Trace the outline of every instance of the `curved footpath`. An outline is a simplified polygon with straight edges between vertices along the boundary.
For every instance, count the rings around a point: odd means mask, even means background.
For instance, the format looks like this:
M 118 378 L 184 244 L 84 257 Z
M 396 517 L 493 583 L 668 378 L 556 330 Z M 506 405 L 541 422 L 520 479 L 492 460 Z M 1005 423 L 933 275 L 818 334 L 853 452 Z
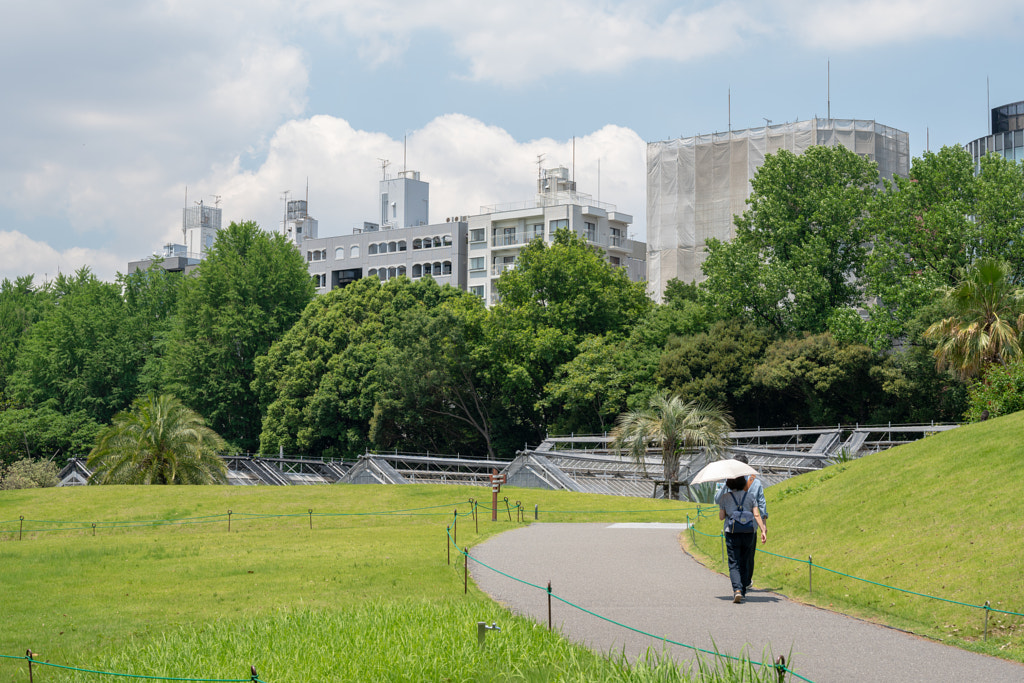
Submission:
M 543 587 L 550 580 L 554 594 L 595 613 L 634 628 L 692 646 L 734 655 L 744 651 L 754 661 L 769 661 L 784 654 L 793 671 L 817 683 L 840 681 L 1024 681 L 1024 666 L 940 644 L 907 633 L 789 601 L 785 597 L 755 588 L 749 590 L 746 602 L 733 605 L 729 579 L 707 569 L 683 552 L 677 539 L 684 525 L 586 524 L 536 523 L 501 534 L 470 550 L 471 557 L 504 573 Z M 553 624 L 569 638 L 600 652 L 624 652 L 632 659 L 651 648 L 659 652 L 662 642 L 607 622 L 552 599 Z M 470 561 L 471 575 L 482 590 L 514 612 L 547 624 L 547 593 L 511 579 Z M 679 660 L 693 659 L 693 650 L 671 645 L 667 649 Z

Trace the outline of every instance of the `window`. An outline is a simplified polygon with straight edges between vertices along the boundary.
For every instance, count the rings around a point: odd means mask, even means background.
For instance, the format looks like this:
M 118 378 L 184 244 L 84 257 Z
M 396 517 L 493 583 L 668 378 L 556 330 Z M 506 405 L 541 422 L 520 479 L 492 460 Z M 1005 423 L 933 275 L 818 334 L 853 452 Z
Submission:
M 406 266 L 398 266 L 397 273 L 399 276 L 403 276 L 407 274 L 407 271 Z
M 440 247 L 442 246 L 442 242 L 440 238 L 441 237 L 434 236 L 432 242 L 433 240 L 433 247 Z
M 473 257 L 475 258 L 470 258 L 469 263 L 470 270 L 481 270 L 485 269 L 485 257 Z
M 297 225 L 296 228 L 296 233 L 297 235 L 301 235 L 302 233 L 302 227 L 301 225 Z
M 389 268 L 388 269 L 388 278 L 390 279 L 398 276 L 397 267 L 391 267 Z
M 311 251 L 307 251 L 307 262 L 311 262 L 312 260 L 312 253 Z
M 368 255 L 376 255 L 378 252 L 378 245 L 375 243 L 371 243 L 368 247 Z
M 469 289 L 470 293 L 477 296 L 481 298 L 485 298 L 485 289 L 483 285 L 477 286 L 471 286 Z
M 434 276 L 438 276 L 442 274 L 442 264 L 439 262 L 435 262 L 433 265 L 432 273 Z
M 387 212 L 388 198 L 388 193 L 382 193 L 381 198 L 381 223 L 383 224 L 388 222 Z
M 474 229 L 470 231 L 470 242 L 486 242 L 485 229 L 479 228 L 481 229 Z
M 369 278 L 377 275 L 377 270 L 373 268 L 370 268 L 367 274 Z
M 388 247 L 387 243 L 380 243 L 378 246 L 378 251 L 380 254 L 384 254 L 388 253 Z
M 422 248 L 422 240 L 418 238 L 413 241 L 413 250 L 418 250 Z
M 587 241 L 593 242 L 597 242 L 597 228 L 595 223 L 589 222 L 585 222 L 586 233 L 586 237 Z
M 451 246 L 452 244 L 452 239 L 451 235 L 444 235 L 442 239 L 444 247 L 445 246 Z
M 445 261 L 442 266 L 442 275 L 451 275 L 452 271 L 452 263 L 449 261 Z
M 345 247 L 338 247 L 335 251 L 335 260 L 343 260 L 345 257 Z
M 543 223 L 539 224 L 534 224 L 532 227 L 532 238 L 543 238 L 544 234 L 544 228 Z
M 414 264 L 412 267 L 412 278 L 416 279 L 422 277 L 422 266 L 419 264 Z
M 403 252 L 407 250 L 406 241 L 402 240 L 397 243 L 398 250 L 399 252 Z
M 359 258 L 360 254 L 359 247 L 358 245 L 355 245 L 351 247 L 350 253 L 350 257 L 353 258 Z
M 569 228 L 569 223 L 568 219 L 559 219 L 550 221 L 549 227 L 550 233 L 552 236 L 556 233 L 558 229 L 565 228 Z
M 610 256 L 609 259 L 609 263 L 614 266 L 619 266 L 621 265 L 621 261 L 620 257 L 616 256 Z

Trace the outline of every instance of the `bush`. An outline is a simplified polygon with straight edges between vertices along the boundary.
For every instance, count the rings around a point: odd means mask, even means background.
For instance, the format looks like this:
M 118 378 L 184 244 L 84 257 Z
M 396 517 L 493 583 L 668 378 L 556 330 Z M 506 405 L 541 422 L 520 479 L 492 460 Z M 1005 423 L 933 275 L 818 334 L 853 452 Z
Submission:
M 994 365 L 985 375 L 983 381 L 975 383 L 969 388 L 968 397 L 969 404 L 966 416 L 969 421 L 975 422 L 987 417 L 994 417 L 1024 410 L 1024 359 L 1005 365 Z
M 57 465 L 51 461 L 23 458 L 5 468 L 0 468 L 0 488 L 5 490 L 16 489 L 55 487 L 59 482 Z

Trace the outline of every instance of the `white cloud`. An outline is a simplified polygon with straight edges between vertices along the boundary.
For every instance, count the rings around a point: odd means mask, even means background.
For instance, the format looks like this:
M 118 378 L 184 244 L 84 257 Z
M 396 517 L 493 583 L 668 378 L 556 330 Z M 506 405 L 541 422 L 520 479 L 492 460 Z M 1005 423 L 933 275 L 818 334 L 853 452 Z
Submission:
M 467 61 L 469 79 L 506 84 L 520 84 L 567 72 L 602 73 L 618 71 L 642 60 L 662 60 L 683 62 L 737 48 L 745 37 L 762 31 L 744 3 L 731 1 L 685 9 L 654 0 L 633 0 L 629 2 L 594 2 L 586 0 L 525 0 L 518 2 L 479 2 L 475 0 L 451 0 L 427 3 L 404 0 L 383 0 L 371 3 L 342 0 L 310 0 L 304 7 L 305 15 L 338 31 L 338 26 L 359 41 L 361 55 L 371 64 L 398 59 L 418 33 L 439 33 L 446 36 L 453 51 Z
M 118 272 L 126 272 L 127 263 L 122 261 L 120 256 L 112 252 L 77 247 L 59 251 L 44 242 L 34 240 L 18 231 L 0 231 L 0 279 L 5 278 L 13 279 L 22 275 L 34 274 L 34 284 L 39 285 L 54 278 L 60 272 L 73 273 L 85 265 L 101 279 L 112 280 Z
M 307 176 L 310 184 L 310 213 L 320 221 L 320 236 L 348 233 L 364 221 L 377 221 L 380 159 L 390 160 L 389 173 L 402 170 L 403 142 L 377 132 L 355 130 L 343 119 L 322 115 L 285 124 L 272 136 L 266 161 L 255 171 L 243 171 L 237 163 L 219 169 L 199 183 L 222 196 L 225 221 L 255 219 L 267 230 L 278 230 L 283 212 L 282 192 L 289 189 L 292 198 L 303 196 Z M 431 222 L 443 222 L 446 216 L 477 214 L 481 206 L 531 199 L 536 191 L 537 155 L 545 154 L 544 168 L 572 164 L 572 142 L 543 139 L 519 142 L 502 129 L 463 115 L 451 114 L 438 117 L 408 136 L 408 169 L 421 172 L 421 179 L 430 183 Z M 576 140 L 576 178 L 579 189 L 607 203 L 615 203 L 620 211 L 635 215 L 635 231 L 643 234 L 645 203 L 645 144 L 634 131 L 616 126 L 608 126 Z M 601 178 L 598 188 L 598 158 Z
M 842 0 L 833 3 L 804 0 L 785 0 L 781 6 L 787 21 L 802 43 L 817 48 L 852 49 L 890 44 L 906 44 L 920 39 L 970 37 L 980 32 L 998 33 L 1012 24 L 1019 28 L 1024 12 L 1020 0 L 990 0 L 983 6 L 958 0 Z

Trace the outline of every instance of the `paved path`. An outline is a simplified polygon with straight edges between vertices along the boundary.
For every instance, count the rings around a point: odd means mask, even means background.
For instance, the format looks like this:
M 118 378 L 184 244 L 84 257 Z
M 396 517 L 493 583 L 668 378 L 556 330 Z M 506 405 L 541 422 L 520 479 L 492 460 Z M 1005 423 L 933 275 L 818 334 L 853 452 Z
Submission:
M 557 524 L 541 523 L 503 533 L 469 551 L 480 562 L 530 583 L 545 586 L 550 580 L 553 594 L 610 619 L 674 641 L 735 655 L 743 651 L 752 659 L 762 662 L 784 654 L 795 672 L 817 683 L 840 681 L 987 681 L 1024 681 L 1024 666 L 961 650 L 898 631 L 790 601 L 778 594 L 751 589 L 744 604 L 733 605 L 729 579 L 705 568 L 681 550 L 678 538 L 680 528 L 661 525 Z M 553 624 L 570 638 L 601 652 L 624 652 L 632 658 L 650 648 L 661 650 L 661 643 L 552 600 Z M 514 612 L 547 623 L 547 593 L 513 580 L 470 561 L 471 574 L 481 589 Z M 669 649 L 678 659 L 691 659 L 693 651 L 673 645 Z

